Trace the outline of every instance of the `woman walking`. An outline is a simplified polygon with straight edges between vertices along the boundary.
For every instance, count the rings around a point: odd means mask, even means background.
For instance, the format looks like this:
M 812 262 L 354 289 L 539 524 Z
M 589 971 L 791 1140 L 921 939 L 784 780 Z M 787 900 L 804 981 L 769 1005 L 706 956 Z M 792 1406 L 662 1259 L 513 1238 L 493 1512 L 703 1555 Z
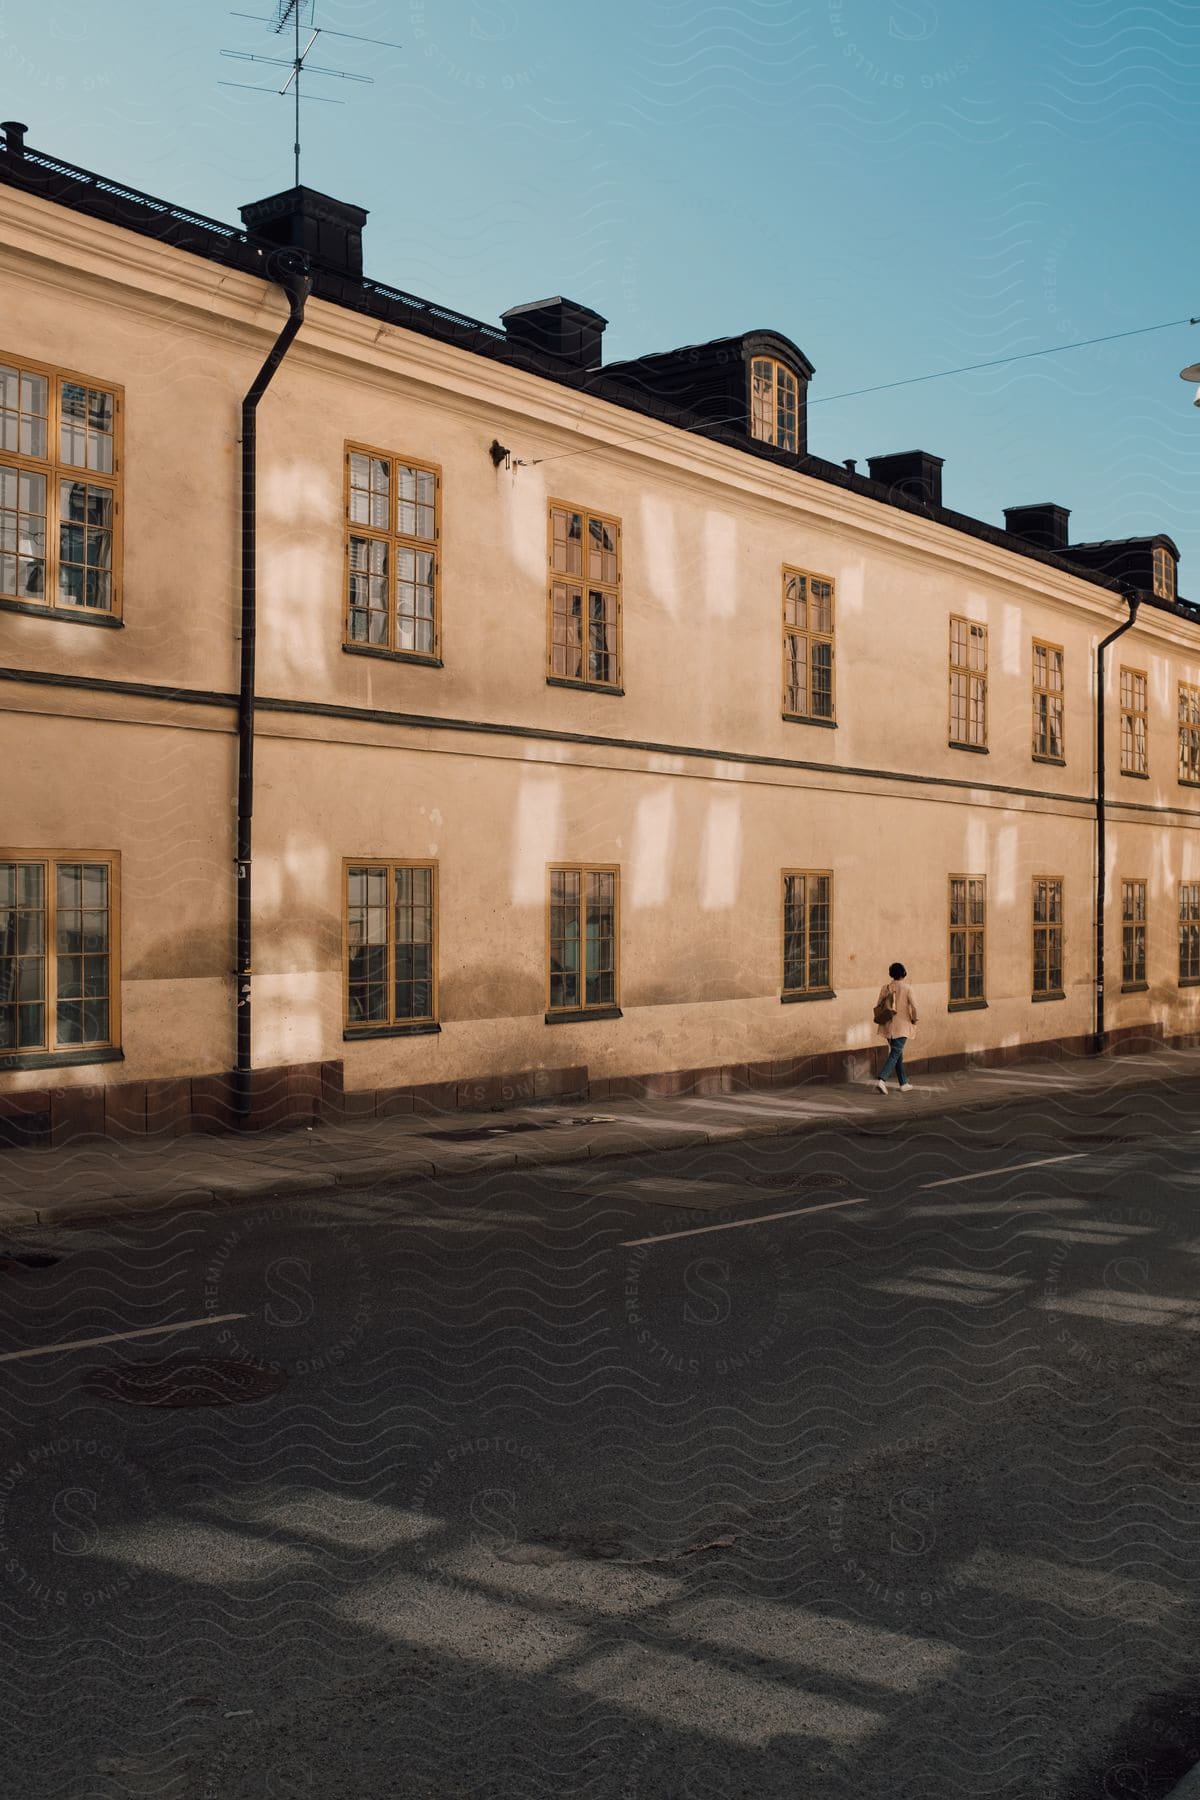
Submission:
M 907 971 L 902 963 L 894 962 L 889 969 L 889 979 L 881 989 L 874 1011 L 874 1019 L 890 1050 L 875 1085 L 880 1092 L 886 1095 L 888 1078 L 893 1072 L 897 1075 L 900 1093 L 907 1093 L 910 1085 L 903 1059 L 905 1047 L 917 1024 L 917 1011 L 907 980 Z

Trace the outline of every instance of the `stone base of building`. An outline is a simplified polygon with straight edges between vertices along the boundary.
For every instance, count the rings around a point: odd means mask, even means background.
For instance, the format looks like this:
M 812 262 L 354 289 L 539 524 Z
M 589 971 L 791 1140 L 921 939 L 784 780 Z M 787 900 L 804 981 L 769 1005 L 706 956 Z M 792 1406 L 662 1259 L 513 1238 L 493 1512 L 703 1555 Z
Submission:
M 871 1081 L 885 1052 L 882 1041 L 871 1050 L 837 1051 L 770 1062 L 753 1062 L 629 1077 L 590 1080 L 587 1092 L 590 1101 L 620 1098 L 659 1098 L 725 1094 L 817 1084 Z M 925 1058 L 905 1056 L 906 1066 L 914 1076 L 939 1074 L 970 1067 L 996 1067 L 1039 1060 L 1064 1061 L 1093 1055 L 1092 1037 L 1081 1035 Z M 1145 1025 L 1108 1033 L 1107 1055 L 1133 1054 L 1166 1047 L 1167 1041 L 1160 1025 Z M 1190 1047 L 1200 1039 L 1170 1039 L 1174 1047 Z
M 617 1098 L 661 1098 L 732 1094 L 871 1079 L 883 1049 L 838 1051 L 775 1061 L 749 1062 L 631 1076 L 590 1079 L 586 1065 L 416 1086 L 346 1090 L 341 1060 L 254 1070 L 251 1078 L 249 1115 L 237 1117 L 232 1075 L 216 1074 L 156 1082 L 78 1086 L 0 1094 L 0 1147 L 57 1146 L 97 1138 L 134 1140 L 190 1134 L 305 1127 L 401 1114 L 443 1115 L 461 1111 L 493 1110 L 567 1098 L 594 1103 Z M 914 1076 L 939 1074 L 966 1067 L 996 1067 L 1035 1060 L 1066 1061 L 1092 1054 L 1091 1037 L 1077 1036 L 985 1049 L 962 1054 L 906 1059 Z M 1161 1026 L 1145 1025 L 1110 1033 L 1108 1055 L 1132 1054 L 1166 1047 L 1196 1047 L 1200 1035 L 1165 1039 Z
M 133 1140 L 194 1134 L 306 1127 L 400 1114 L 434 1115 L 532 1104 L 541 1101 L 587 1097 L 588 1079 L 586 1067 L 530 1071 L 466 1081 L 346 1091 L 342 1061 L 254 1069 L 251 1075 L 249 1112 L 238 1118 L 233 1075 L 224 1073 L 154 1082 L 75 1086 L 0 1094 L 0 1146 L 60 1145 L 98 1138 Z

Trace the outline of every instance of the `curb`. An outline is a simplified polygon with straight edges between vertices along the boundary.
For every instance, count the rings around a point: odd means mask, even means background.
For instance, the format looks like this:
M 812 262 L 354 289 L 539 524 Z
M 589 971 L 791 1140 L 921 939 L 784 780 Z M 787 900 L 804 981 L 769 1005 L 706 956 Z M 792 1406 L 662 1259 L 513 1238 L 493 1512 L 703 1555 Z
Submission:
M 1200 1800 L 1200 1765 L 1197 1765 L 1179 1784 L 1170 1791 L 1164 1800 Z
M 96 1224 L 200 1204 L 221 1208 L 256 1204 L 269 1199 L 294 1199 L 319 1192 L 349 1195 L 386 1184 L 393 1186 L 491 1171 L 510 1172 L 522 1168 L 566 1166 L 590 1160 L 634 1156 L 723 1142 L 733 1138 L 783 1135 L 774 1124 L 757 1127 L 723 1127 L 711 1132 L 681 1128 L 666 1142 L 598 1148 L 592 1145 L 534 1155 L 528 1149 L 476 1157 L 466 1151 L 452 1161 L 415 1160 L 398 1170 L 395 1157 L 381 1158 L 377 1164 L 321 1174 L 311 1171 L 265 1180 L 251 1189 L 245 1183 L 194 1187 L 151 1197 L 138 1193 L 109 1195 L 91 1201 L 52 1203 L 43 1208 L 15 1207 L 0 1211 L 0 1231 L 7 1224 L 48 1228 Z M 810 1129 L 808 1120 L 798 1128 Z
M 52 1203 L 42 1208 L 21 1205 L 0 1209 L 0 1228 L 51 1228 L 95 1224 L 195 1205 L 226 1207 L 329 1191 L 349 1194 L 385 1184 L 393 1186 L 495 1170 L 561 1166 L 761 1138 L 804 1135 L 819 1130 L 853 1129 L 883 1114 L 864 1109 L 843 1114 L 735 1122 L 707 1128 L 680 1126 L 650 1142 L 612 1146 L 594 1141 L 560 1150 L 548 1143 L 545 1154 L 535 1154 L 531 1145 L 503 1152 L 490 1145 L 485 1153 L 462 1150 L 451 1159 L 414 1158 L 398 1170 L 395 1154 L 345 1170 L 312 1171 L 266 1178 L 257 1185 L 213 1183 L 150 1196 L 141 1192 L 107 1195 L 92 1201 Z M 973 1099 L 951 1099 L 926 1105 L 904 1116 L 894 1109 L 886 1116 L 906 1122 L 900 1129 L 913 1129 L 926 1120 L 1009 1107 L 1018 1096 L 993 1093 Z M 1108 1092 L 1113 1085 L 1129 1088 L 1152 1084 L 1167 1074 L 1139 1072 L 1123 1080 L 1091 1086 L 1083 1091 Z M 1181 1789 L 1181 1800 L 1200 1800 L 1200 1785 L 1191 1793 Z M 627 1123 L 637 1130 L 636 1118 Z

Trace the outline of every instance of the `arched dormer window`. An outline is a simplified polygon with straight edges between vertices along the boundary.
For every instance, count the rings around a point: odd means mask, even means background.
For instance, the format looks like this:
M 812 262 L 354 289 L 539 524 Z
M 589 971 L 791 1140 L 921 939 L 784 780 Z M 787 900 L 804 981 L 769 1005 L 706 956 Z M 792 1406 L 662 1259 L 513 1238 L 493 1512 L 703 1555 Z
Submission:
M 751 435 L 756 439 L 793 453 L 797 451 L 798 383 L 795 374 L 783 364 L 772 358 L 754 357 L 751 363 L 751 396 L 750 423 Z
M 1172 601 L 1176 600 L 1176 566 L 1175 559 L 1169 550 L 1162 546 L 1156 546 L 1153 551 L 1153 573 L 1152 577 L 1153 593 L 1157 597 Z

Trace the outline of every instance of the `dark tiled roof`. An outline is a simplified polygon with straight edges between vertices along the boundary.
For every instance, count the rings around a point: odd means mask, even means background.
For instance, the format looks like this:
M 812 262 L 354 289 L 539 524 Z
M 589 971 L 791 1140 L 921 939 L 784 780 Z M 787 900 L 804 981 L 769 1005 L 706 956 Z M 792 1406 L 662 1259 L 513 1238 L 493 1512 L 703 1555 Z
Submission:
M 1138 534 L 1137 536 L 1121 539 L 1109 539 L 1074 543 L 1068 546 L 1068 552 L 1077 550 L 1098 553 L 1106 551 L 1116 551 L 1125 546 L 1136 545 L 1162 546 L 1170 550 L 1175 557 L 1179 556 L 1178 548 L 1171 537 L 1165 533 Z
M 675 398 L 653 391 L 652 371 L 676 362 L 684 351 L 659 353 L 592 370 L 580 370 L 510 338 L 506 331 L 389 285 L 365 278 L 352 278 L 318 265 L 314 270 L 313 295 L 329 303 L 518 367 L 558 384 L 580 389 L 656 422 L 721 442 L 740 451 L 906 512 L 923 516 L 958 532 L 1119 593 L 1121 584 L 1095 569 L 1071 563 L 1069 554 L 1044 551 L 990 524 L 946 508 L 921 505 L 872 480 L 817 456 L 785 452 L 750 438 L 740 426 L 699 416 Z M 0 155 L 0 180 L 11 187 L 215 262 L 267 279 L 267 252 L 242 230 L 134 190 L 29 147 L 7 148 Z M 736 335 L 696 349 L 751 345 L 759 338 L 788 346 L 792 342 L 778 332 L 763 330 Z M 1143 592 L 1142 602 L 1200 623 L 1200 608 L 1180 599 L 1173 604 Z M 795 350 L 802 369 L 812 366 Z M 1144 542 L 1172 540 L 1147 537 Z

